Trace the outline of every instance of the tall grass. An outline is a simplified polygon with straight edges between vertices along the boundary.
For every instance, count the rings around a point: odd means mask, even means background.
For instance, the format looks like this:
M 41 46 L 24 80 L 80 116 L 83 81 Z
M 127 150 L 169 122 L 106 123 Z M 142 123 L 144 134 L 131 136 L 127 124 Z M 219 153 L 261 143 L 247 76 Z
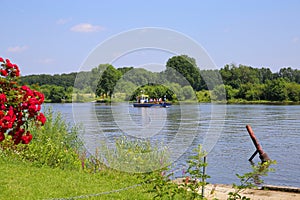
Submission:
M 67 124 L 59 112 L 54 113 L 50 107 L 45 110 L 45 115 L 47 120 L 44 126 L 40 127 L 36 127 L 35 125 L 31 125 L 29 129 L 33 136 L 33 140 L 27 145 L 21 144 L 16 146 L 12 143 L 10 138 L 8 136 L 5 141 L 0 144 L 0 156 L 6 159 L 24 161 L 28 161 L 37 166 L 49 166 L 53 168 L 68 169 L 75 169 L 80 170 L 82 162 L 79 155 L 83 152 L 83 145 L 78 136 L 78 127 L 74 126 L 72 127 Z
M 129 138 L 124 136 L 115 140 L 115 145 L 111 145 L 109 148 L 107 145 L 102 145 L 100 148 L 101 154 L 98 159 L 102 160 L 111 168 L 121 171 L 132 173 L 146 173 L 154 171 L 159 170 L 169 164 L 168 161 L 169 157 L 168 152 L 166 148 L 160 148 L 161 145 L 157 144 L 151 144 L 150 140 L 139 139 L 133 138 Z
M 40 165 L 46 165 L 54 168 L 69 169 L 81 169 L 81 162 L 79 158 L 79 155 L 82 150 L 83 145 L 79 138 L 78 133 L 78 127 L 74 126 L 72 127 L 67 124 L 59 112 L 54 113 L 51 108 L 47 108 L 45 112 L 46 118 L 47 116 L 47 121 L 43 127 L 32 126 L 31 131 L 33 135 L 33 140 L 28 146 L 27 151 L 23 151 L 23 155 L 24 159 L 28 160 L 35 164 Z

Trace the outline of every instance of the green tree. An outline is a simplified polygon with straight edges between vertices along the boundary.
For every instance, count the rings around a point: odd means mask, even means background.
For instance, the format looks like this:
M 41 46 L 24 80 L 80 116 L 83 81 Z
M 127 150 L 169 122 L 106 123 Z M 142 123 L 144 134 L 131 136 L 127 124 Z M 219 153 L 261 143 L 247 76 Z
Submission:
M 285 79 L 281 78 L 279 78 L 271 81 L 267 81 L 266 86 L 265 92 L 266 98 L 266 100 L 277 101 L 283 101 L 288 99 L 287 94 L 286 86 L 286 82 Z
M 292 82 L 293 83 L 288 83 L 287 82 L 286 87 L 288 98 L 290 101 L 299 102 L 300 100 L 300 85 L 296 83 Z
M 221 84 L 223 85 L 219 85 L 214 88 L 211 95 L 211 99 L 214 100 L 218 101 L 222 101 L 226 100 L 226 94 L 225 85 Z
M 225 85 L 226 94 L 226 98 L 228 99 L 232 99 L 236 98 L 239 91 L 238 89 L 231 88 L 233 87 L 230 85 Z
M 209 91 L 207 90 L 200 90 L 202 91 L 198 91 L 196 92 L 197 100 L 200 102 L 210 102 L 211 100 L 210 96 L 211 96 Z
M 132 67 L 124 67 L 116 69 L 119 70 L 122 74 L 123 75 L 133 69 L 135 68 Z
M 267 80 L 272 80 L 274 76 L 272 72 L 269 68 L 263 68 L 259 69 L 259 75 L 260 83 L 266 83 Z
M 289 82 L 293 82 L 295 81 L 294 70 L 290 67 L 286 68 L 281 68 L 278 75 L 279 75 L 280 78 L 284 78 L 285 80 Z
M 196 96 L 196 95 L 192 87 L 190 86 L 184 86 L 183 89 L 183 93 L 185 100 L 195 100 Z
M 180 101 L 184 100 L 183 90 L 183 86 L 182 88 L 178 83 L 174 83 L 175 82 L 171 83 L 168 83 L 167 86 L 168 87 L 171 92 L 172 90 L 173 95 L 171 99 L 169 100 L 173 99 L 176 99 Z
M 238 91 L 237 96 L 239 98 L 245 99 L 249 101 L 261 100 L 263 97 L 264 85 L 260 84 L 258 84 L 246 83 L 241 85 Z
M 58 86 L 52 85 L 54 86 L 50 86 L 50 92 L 48 98 L 52 103 L 59 103 L 66 100 L 67 97 L 66 92 L 64 87 Z
M 117 82 L 121 77 L 121 72 L 116 69 L 111 65 L 109 65 L 103 73 L 98 83 L 96 91 L 96 95 L 99 96 L 105 95 L 111 97 L 113 93 L 114 89 L 115 86 Z
M 225 67 L 220 70 L 220 73 L 221 75 L 225 85 L 229 85 L 236 89 L 240 87 L 242 83 L 243 84 L 250 83 L 255 84 L 260 83 L 260 77 L 259 70 L 255 68 L 249 66 L 241 65 L 237 66 L 233 64 L 229 65 L 225 65 Z
M 200 90 L 201 83 L 201 79 L 200 72 L 199 68 L 197 67 L 195 59 L 187 56 L 188 55 L 182 55 L 178 56 L 174 56 L 167 61 L 166 68 L 167 66 L 166 73 L 169 75 L 173 76 L 174 78 L 173 80 L 179 83 L 182 83 L 181 79 L 183 78 L 173 73 L 173 72 L 170 68 L 175 70 L 184 77 L 189 82 L 193 89 L 197 91 Z M 184 86 L 186 85 L 181 85 Z

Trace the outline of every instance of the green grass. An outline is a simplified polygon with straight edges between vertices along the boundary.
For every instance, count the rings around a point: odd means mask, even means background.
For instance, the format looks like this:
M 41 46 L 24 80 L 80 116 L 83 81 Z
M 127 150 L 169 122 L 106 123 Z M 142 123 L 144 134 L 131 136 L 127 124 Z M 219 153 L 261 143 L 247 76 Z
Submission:
M 151 199 L 154 195 L 147 192 L 148 188 L 144 185 L 114 193 L 99 195 L 102 193 L 117 190 L 135 185 L 142 181 L 136 176 L 124 173 L 108 170 L 93 174 L 81 171 L 69 170 L 62 170 L 58 168 L 51 168 L 46 166 L 42 167 L 37 167 L 27 162 L 15 161 L 11 161 L 6 159 L 0 158 L 0 172 L 1 176 L 0 183 L 0 199 L 40 199 L 63 198 L 69 198 L 84 195 L 90 195 L 90 199 Z M 99 194 L 98 196 L 94 196 L 95 194 Z
M 0 143 L 0 200 L 37 199 L 76 199 L 80 196 L 90 199 L 151 199 L 154 195 L 148 192 L 150 185 L 140 185 L 134 188 L 123 190 L 121 189 L 126 188 L 139 184 L 143 181 L 140 176 L 109 169 L 85 157 L 85 152 L 83 148 L 83 143 L 78 140 L 79 128 L 68 126 L 62 117 L 60 113 L 53 113 L 51 109 L 45 112 L 47 119 L 46 124 L 42 128 L 29 127 L 34 137 L 33 141 L 27 145 L 22 145 L 14 146 L 9 137 Z M 82 169 L 82 162 L 84 162 L 85 170 Z M 117 192 L 110 191 L 122 190 Z M 94 169 L 97 169 L 95 174 Z

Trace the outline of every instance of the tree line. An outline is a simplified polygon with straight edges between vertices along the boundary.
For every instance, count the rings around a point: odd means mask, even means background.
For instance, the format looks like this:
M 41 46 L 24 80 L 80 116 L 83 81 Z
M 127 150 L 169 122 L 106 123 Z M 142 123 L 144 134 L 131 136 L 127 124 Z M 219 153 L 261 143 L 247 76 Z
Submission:
M 200 70 L 197 66 L 195 59 L 185 55 L 171 57 L 166 64 L 166 69 L 161 72 L 151 72 L 145 69 L 129 67 L 116 68 L 109 64 L 101 64 L 90 71 L 76 72 L 65 74 L 61 74 L 49 75 L 45 74 L 37 75 L 30 75 L 21 77 L 21 82 L 42 91 L 49 102 L 54 102 L 71 101 L 72 97 L 80 101 L 85 99 L 87 94 L 92 98 L 96 97 L 101 98 L 119 98 L 123 100 L 133 100 L 142 92 L 149 94 L 152 98 L 159 98 L 166 95 L 168 100 L 196 100 L 200 101 L 225 100 L 234 102 L 243 101 L 285 101 L 300 102 L 300 70 L 289 67 L 285 68 L 281 68 L 278 72 L 273 72 L 268 68 L 254 68 L 250 66 L 242 65 L 229 64 L 220 69 L 212 70 Z

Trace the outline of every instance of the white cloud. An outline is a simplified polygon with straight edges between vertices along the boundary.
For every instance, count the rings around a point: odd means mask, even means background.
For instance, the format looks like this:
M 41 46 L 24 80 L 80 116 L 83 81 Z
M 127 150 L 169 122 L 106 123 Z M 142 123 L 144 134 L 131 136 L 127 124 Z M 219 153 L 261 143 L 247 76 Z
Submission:
M 71 28 L 70 30 L 74 32 L 83 32 L 87 33 L 92 32 L 96 32 L 104 30 L 104 27 L 96 25 L 94 25 L 87 23 L 82 23 L 77 25 L 76 25 L 72 27 Z
M 38 63 L 43 64 L 49 64 L 54 62 L 54 59 L 49 58 L 45 58 L 43 59 L 37 60 Z
M 71 21 L 73 19 L 69 18 L 60 18 L 62 19 L 58 19 L 56 22 L 57 24 L 62 25 L 63 25 Z
M 8 47 L 7 51 L 11 53 L 19 53 L 24 51 L 28 49 L 28 46 L 17 46 L 13 47 Z

